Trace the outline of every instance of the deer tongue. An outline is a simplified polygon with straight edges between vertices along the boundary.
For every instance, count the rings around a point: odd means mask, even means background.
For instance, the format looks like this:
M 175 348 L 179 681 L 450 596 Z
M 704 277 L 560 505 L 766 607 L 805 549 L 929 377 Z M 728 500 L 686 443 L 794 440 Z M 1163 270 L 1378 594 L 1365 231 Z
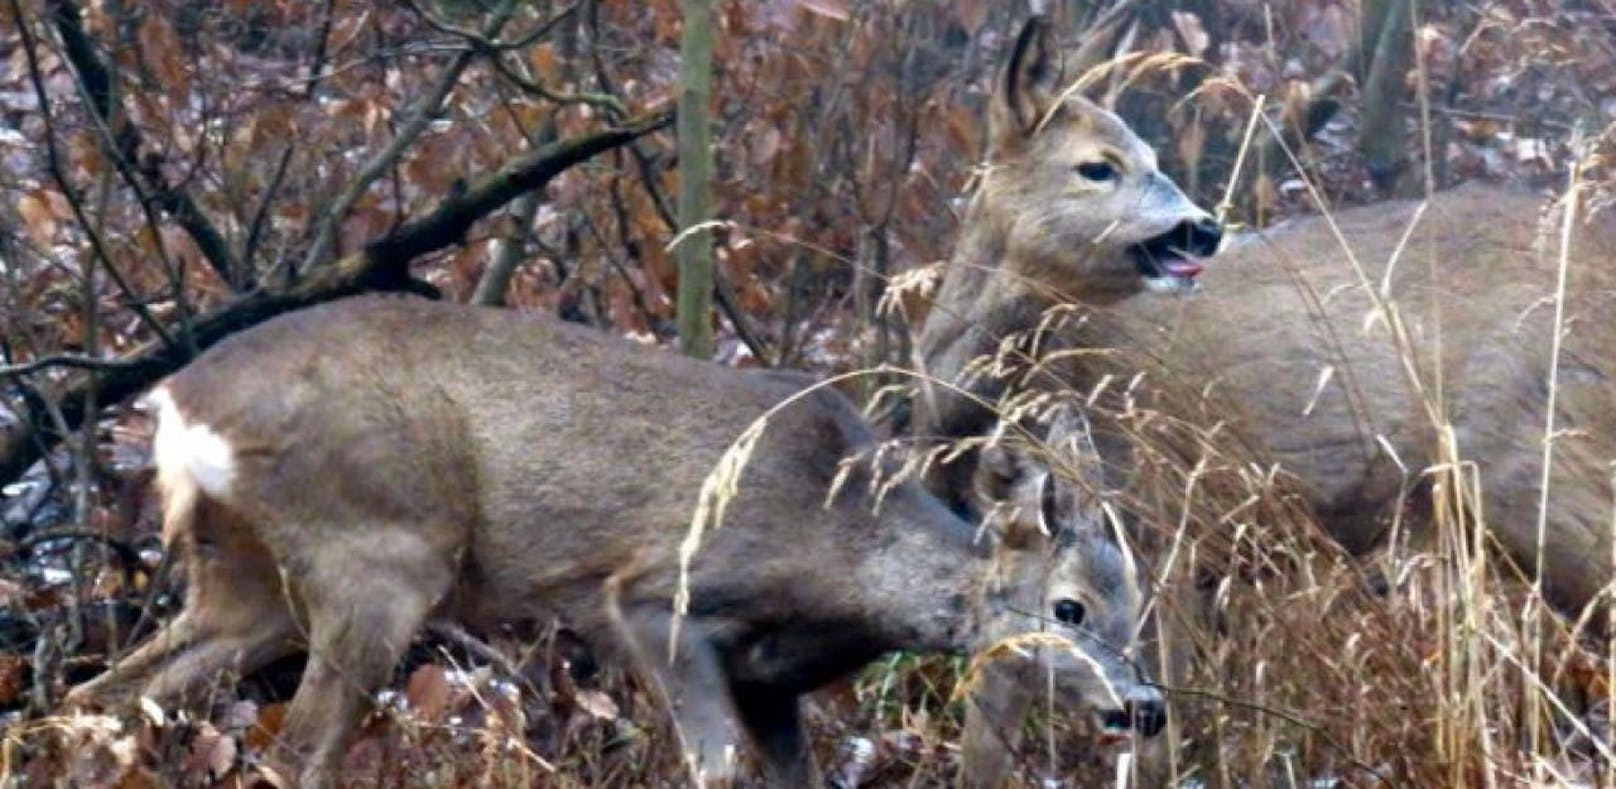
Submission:
M 1184 258 L 1171 258 L 1162 262 L 1163 269 L 1170 275 L 1187 278 L 1192 278 L 1200 274 L 1205 267 L 1198 259 Z

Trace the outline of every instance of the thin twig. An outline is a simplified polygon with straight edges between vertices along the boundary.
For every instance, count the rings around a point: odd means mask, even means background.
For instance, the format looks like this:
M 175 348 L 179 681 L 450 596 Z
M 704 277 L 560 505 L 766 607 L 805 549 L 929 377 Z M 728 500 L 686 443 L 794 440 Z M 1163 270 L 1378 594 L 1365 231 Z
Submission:
M 476 49 L 497 52 L 524 49 L 550 32 L 562 21 L 574 14 L 583 0 L 579 0 L 558 12 L 533 30 L 510 42 L 495 41 L 498 30 L 479 33 L 439 19 L 421 7 L 413 0 L 402 0 L 404 4 L 430 27 L 439 32 L 464 39 L 472 43 Z
M 298 272 L 307 272 L 325 263 L 333 253 L 339 229 L 354 206 L 376 180 L 391 170 L 442 110 L 443 103 L 458 84 L 461 75 L 480 52 L 475 49 L 466 49 L 456 55 L 425 95 L 405 112 L 408 119 L 389 143 L 361 167 L 347 185 L 323 212 L 324 219 Z M 504 0 L 485 26 L 483 37 L 496 36 L 513 14 L 516 4 L 513 0 Z
M 104 240 L 86 214 L 81 197 L 68 179 L 56 144 L 58 137 L 36 50 L 36 41 L 17 0 L 10 0 L 15 23 L 20 35 L 32 85 L 45 129 L 47 162 L 48 169 L 63 194 L 91 247 L 97 261 L 103 265 L 126 300 L 131 310 L 168 346 L 174 346 L 173 337 L 146 307 L 128 281 L 113 263 Z
M 1292 724 L 1306 729 L 1320 737 L 1329 746 L 1343 755 L 1351 764 L 1389 786 L 1399 785 L 1391 777 L 1360 759 L 1347 747 L 1322 726 L 1291 712 L 1259 703 L 1234 698 L 1209 690 L 1168 686 L 1157 684 L 1152 686 L 1169 695 L 1205 699 L 1223 705 L 1244 709 L 1278 718 Z
M 56 354 L 28 362 L 9 365 L 0 365 L 0 377 L 9 377 L 27 375 L 44 369 L 61 367 L 65 368 L 91 370 L 111 370 L 128 369 L 133 366 L 131 362 L 121 359 L 92 357 L 73 354 Z
M 49 6 L 55 26 L 63 41 L 66 59 L 71 64 L 100 128 L 109 157 L 124 180 L 139 196 L 143 204 L 150 201 L 175 220 L 192 238 L 209 265 L 227 282 L 238 284 L 240 271 L 222 235 L 186 191 L 167 181 L 161 170 L 159 156 L 139 157 L 143 138 L 134 124 L 117 113 L 113 100 L 115 76 L 97 54 L 94 43 L 82 26 L 80 9 L 69 0 L 52 0 Z M 27 26 L 19 16 L 17 23 L 20 28 Z
M 500 651 L 473 635 L 458 624 L 447 620 L 436 620 L 427 623 L 424 628 L 427 633 L 433 637 L 459 646 L 472 656 L 493 666 L 512 679 L 522 679 L 523 675 L 519 667 Z

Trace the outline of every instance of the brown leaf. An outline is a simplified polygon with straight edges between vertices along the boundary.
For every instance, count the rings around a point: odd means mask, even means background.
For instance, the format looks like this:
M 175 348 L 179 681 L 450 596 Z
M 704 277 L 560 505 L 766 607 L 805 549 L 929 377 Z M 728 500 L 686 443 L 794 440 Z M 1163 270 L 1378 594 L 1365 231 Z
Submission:
M 53 244 L 57 230 L 57 223 L 47 201 L 41 195 L 29 194 L 18 199 L 17 208 L 35 243 L 45 248 Z
M 184 51 L 177 37 L 163 14 L 144 14 L 138 33 L 138 37 L 144 58 L 174 99 L 182 98 L 189 89 Z
M 781 148 L 782 136 L 780 132 L 774 125 L 765 123 L 758 123 L 748 130 L 751 134 L 752 140 L 750 160 L 754 166 L 761 169 L 767 167 L 773 160 Z
M 195 777 L 213 781 L 219 780 L 235 766 L 235 761 L 239 750 L 235 738 L 221 732 L 210 723 L 203 720 L 198 726 L 192 743 L 189 757 L 186 764 L 186 772 Z
M 136 766 L 131 768 L 122 775 L 117 784 L 118 789 L 154 789 L 165 784 L 160 777 L 153 771 L 143 766 Z
M 422 720 L 433 722 L 440 720 L 446 711 L 450 700 L 451 690 L 446 670 L 437 664 L 428 663 L 420 667 L 410 676 L 405 693 L 410 709 Z
M 248 748 L 258 751 L 267 750 L 279 736 L 284 727 L 288 705 L 284 702 L 277 702 L 264 706 L 258 713 L 256 721 L 247 731 L 243 739 Z
M 16 654 L 0 654 L 0 706 L 10 707 L 16 705 L 28 688 L 32 671 L 32 663 L 28 659 Z
M 560 73 L 560 65 L 555 45 L 547 42 L 533 46 L 529 54 L 529 60 L 533 68 L 535 76 L 540 83 L 555 83 Z
M 968 34 L 974 35 L 987 21 L 990 4 L 981 0 L 958 0 L 953 4 L 955 19 Z

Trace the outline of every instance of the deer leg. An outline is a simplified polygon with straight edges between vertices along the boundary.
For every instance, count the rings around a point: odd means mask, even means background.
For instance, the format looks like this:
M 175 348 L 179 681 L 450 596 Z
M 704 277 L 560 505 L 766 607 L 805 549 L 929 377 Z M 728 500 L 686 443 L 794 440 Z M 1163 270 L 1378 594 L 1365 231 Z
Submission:
M 303 556 L 307 570 L 296 583 L 307 608 L 309 621 L 309 661 L 287 713 L 284 738 L 271 761 L 275 766 L 303 765 L 299 785 L 306 789 L 334 785 L 354 729 L 372 704 L 374 692 L 385 684 L 413 637 L 453 580 L 453 567 L 449 552 L 440 550 L 406 530 L 387 530 L 385 546 L 361 550 L 325 551 L 323 555 Z
M 213 531 L 202 529 L 202 539 L 192 539 L 186 549 L 188 584 L 185 607 L 177 617 L 103 675 L 72 690 L 65 701 L 71 706 L 113 709 L 130 706 L 142 694 L 165 706 L 200 703 L 221 675 L 242 676 L 293 650 L 295 631 L 290 605 L 281 592 L 279 575 L 266 548 L 225 525 Z
M 177 656 L 192 648 L 199 640 L 199 628 L 188 603 L 186 609 L 104 673 L 70 690 L 64 699 L 66 707 L 77 709 L 123 710 L 133 705 L 137 697 L 152 676 Z
M 1023 725 L 1033 697 L 1023 675 L 1009 666 L 991 664 L 984 667 L 979 683 L 967 697 L 961 757 L 960 786 L 972 789 L 991 789 L 1005 785 L 1011 771 L 1013 758 L 1020 745 Z
M 799 694 L 771 686 L 758 684 L 736 684 L 731 686 L 731 695 L 745 731 L 755 744 L 762 762 L 764 782 L 769 787 L 806 787 L 823 785 L 803 724 Z
M 677 729 L 694 782 L 697 786 L 726 785 L 733 782 L 742 733 L 732 705 L 728 683 L 717 652 L 709 637 L 710 625 L 696 617 L 681 621 L 675 643 L 671 612 L 646 608 L 620 610 L 616 626 L 643 673 L 656 681 Z M 670 641 L 677 645 L 670 654 Z

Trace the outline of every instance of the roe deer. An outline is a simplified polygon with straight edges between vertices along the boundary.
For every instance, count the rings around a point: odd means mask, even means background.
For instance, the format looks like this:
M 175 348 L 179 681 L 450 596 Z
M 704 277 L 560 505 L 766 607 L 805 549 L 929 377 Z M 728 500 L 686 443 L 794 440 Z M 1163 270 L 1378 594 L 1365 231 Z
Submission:
M 1098 457 L 1084 416 L 1067 405 L 1051 408 L 1042 438 L 1033 449 L 1017 448 L 1026 442 L 992 443 L 981 450 L 975 474 L 975 497 L 989 529 L 1005 535 L 1073 534 L 1109 521 L 1094 497 L 1078 491 L 1101 484 L 1097 472 Z M 1121 535 L 1115 542 L 1096 541 L 1081 553 L 1089 562 L 1080 575 L 1087 587 L 1069 587 L 1069 580 L 1051 577 L 1046 585 L 1025 583 L 1048 573 L 1034 552 L 1005 551 L 996 563 L 994 581 L 1005 589 L 1042 594 L 1018 603 L 1025 610 L 1052 610 L 1058 620 L 1081 619 L 1117 635 L 1112 641 L 1129 644 L 1121 635 L 1138 628 L 1139 588 L 1132 559 L 1119 548 Z M 981 667 L 967 705 L 961 757 L 961 784 L 970 787 L 999 787 L 1010 771 L 1011 757 L 1019 747 L 1027 710 L 1045 684 L 1036 664 L 1026 661 L 988 661 Z M 1166 724 L 1165 707 L 1159 705 L 1134 711 L 1133 726 L 1149 737 Z M 982 641 L 990 643 L 1015 639 L 1018 622 L 1002 619 L 983 623 Z M 1113 741 L 1129 729 L 1128 710 L 1113 710 L 1104 737 Z M 1095 598 L 1089 590 L 1125 590 L 1128 600 Z
M 1167 293 L 1194 290 L 1201 258 L 1215 252 L 1223 233 L 1213 217 L 1190 201 L 1173 181 L 1160 172 L 1155 154 L 1120 118 L 1080 95 L 1056 96 L 1063 77 L 1048 24 L 1040 17 L 1032 17 L 1019 34 L 990 98 L 988 163 L 962 225 L 958 243 L 917 344 L 917 366 L 924 375 L 950 382 L 975 358 L 998 343 L 982 320 L 1030 292 L 1057 294 L 1091 304 L 1108 304 L 1133 295 L 1144 288 Z M 923 395 L 916 424 L 921 430 L 953 437 L 982 434 L 992 423 L 992 415 L 928 385 Z M 934 489 L 960 510 L 968 510 L 972 460 L 936 468 L 931 481 Z
M 1156 289 L 1157 269 L 1129 269 L 1152 250 L 1126 220 L 1107 230 L 1093 218 L 1115 216 L 1125 195 L 1159 179 L 1139 142 L 1111 118 L 1072 98 L 1059 102 L 1039 82 L 1012 77 L 1050 69 L 1044 49 L 1019 47 L 993 107 L 994 166 L 978 195 L 916 349 L 929 375 L 952 381 L 977 357 L 993 354 L 1002 336 L 1036 328 L 1046 308 L 1070 300 L 1085 306 L 1080 324 L 1040 340 L 1040 349 L 1110 349 L 1121 353 L 1067 353 L 1053 366 L 1063 386 L 1087 394 L 1109 374 L 1128 382 L 1140 370 L 1151 371 L 1129 393 L 1140 405 L 1189 421 L 1204 413 L 1224 423 L 1225 436 L 1296 477 L 1327 529 L 1349 550 L 1364 551 L 1382 539 L 1404 493 L 1429 484 L 1428 470 L 1440 462 L 1446 424 L 1458 456 L 1477 465 L 1482 499 L 1461 491 L 1463 503 L 1528 573 L 1541 563 L 1548 598 L 1571 611 L 1595 601 L 1612 581 L 1612 470 L 1616 447 L 1616 221 L 1609 212 L 1564 225 L 1564 209 L 1532 194 L 1474 185 L 1435 195 L 1429 202 L 1397 202 L 1340 211 L 1332 219 L 1299 219 L 1230 245 L 1207 269 L 1198 292 L 1185 298 L 1123 298 Z M 991 413 L 940 388 L 927 398 L 918 429 L 948 436 L 980 434 Z M 1562 253 L 1570 256 L 1558 377 L 1551 378 L 1557 270 Z M 1069 160 L 1092 161 L 1098 148 L 1124 152 L 1103 184 L 1069 168 Z M 1544 500 L 1543 440 L 1552 402 L 1554 425 L 1543 553 L 1538 555 L 1538 523 Z M 1197 254 L 1210 253 L 1217 234 L 1209 230 L 1179 244 Z M 1168 262 L 1158 269 L 1198 275 L 1199 263 Z M 1376 298 L 1395 303 L 1397 319 L 1377 313 Z M 1168 389 L 1191 397 L 1174 411 Z M 978 382 L 980 395 L 998 384 Z
M 1136 580 L 1105 526 L 1066 518 L 1049 535 L 1016 517 L 988 541 L 913 481 L 897 484 L 876 507 L 875 468 L 856 462 L 837 496 L 825 499 L 847 456 L 867 450 L 875 437 L 848 401 L 826 388 L 799 396 L 805 376 L 736 371 L 608 338 L 588 329 L 510 312 L 407 299 L 364 297 L 290 313 L 221 343 L 153 391 L 160 418 L 154 450 L 165 501 L 164 541 L 184 556 L 190 579 L 183 613 L 108 673 L 72 691 L 70 705 L 108 707 L 145 695 L 165 704 L 195 698 L 221 674 L 241 675 L 305 646 L 311 657 L 291 704 L 276 763 L 303 764 L 303 786 L 330 784 L 358 718 L 424 620 L 447 617 L 478 631 L 498 623 L 560 619 L 585 636 L 598 656 L 629 658 L 660 688 L 698 782 L 729 780 L 742 743 L 754 745 L 769 784 L 803 786 L 818 779 L 798 711 L 798 695 L 892 650 L 961 651 L 1008 633 L 1050 630 L 1081 648 L 1036 650 L 1063 700 L 1091 704 L 1104 724 L 1159 728 L 1163 702 L 1124 656 L 1138 611 Z M 689 568 L 687 616 L 674 625 L 680 550 L 709 472 L 756 419 L 768 415 L 716 530 L 708 531 Z M 993 567 L 1026 567 L 1012 577 L 992 578 Z

